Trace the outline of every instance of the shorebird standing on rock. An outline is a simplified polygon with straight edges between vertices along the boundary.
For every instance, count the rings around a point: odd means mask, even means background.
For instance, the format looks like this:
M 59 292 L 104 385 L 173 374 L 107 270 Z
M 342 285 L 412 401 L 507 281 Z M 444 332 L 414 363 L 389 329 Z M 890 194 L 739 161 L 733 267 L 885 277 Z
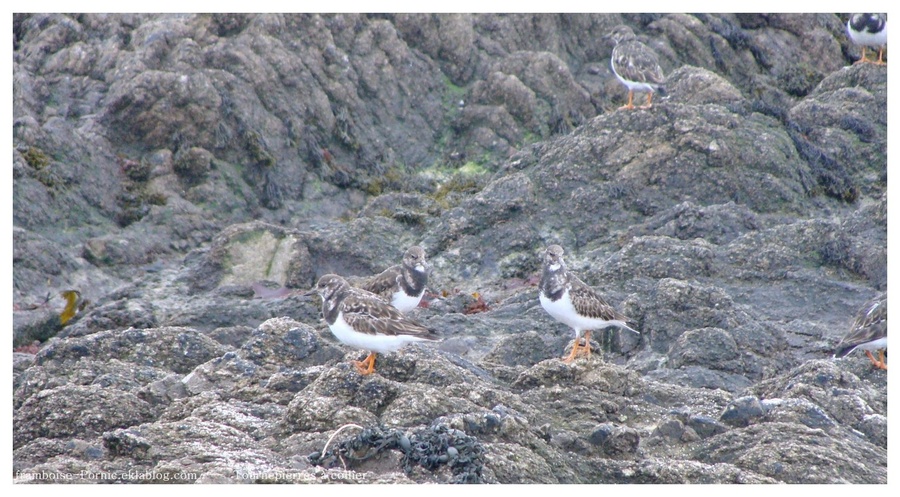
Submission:
M 634 109 L 633 96 L 635 91 L 647 93 L 647 103 L 640 109 L 649 109 L 652 105 L 652 96 L 656 91 L 665 96 L 665 77 L 659 64 L 657 54 L 649 47 L 638 41 L 632 29 L 625 25 L 618 25 L 605 37 L 614 41 L 616 45 L 612 51 L 611 62 L 612 69 L 618 80 L 628 88 L 628 103 L 619 109 Z
M 333 274 L 326 274 L 320 278 L 315 288 L 306 294 L 318 293 L 322 299 L 322 314 L 331 331 L 338 340 L 345 344 L 368 351 L 369 354 L 364 361 L 354 361 L 357 371 L 363 375 L 371 374 L 374 370 L 376 353 L 385 353 L 397 351 L 408 343 L 422 341 L 440 341 L 440 337 L 432 330 L 403 315 L 400 311 L 374 294 L 351 286 L 344 278 Z
M 542 278 L 540 284 L 539 300 L 542 306 L 553 318 L 573 328 L 575 335 L 575 341 L 570 355 L 563 360 L 567 363 L 572 362 L 580 351 L 590 356 L 590 338 L 592 330 L 615 326 L 639 333 L 627 325 L 628 318 L 618 312 L 601 296 L 572 273 L 567 270 L 563 257 L 564 250 L 558 245 L 550 245 L 544 253 Z M 586 344 L 579 349 L 579 342 L 583 332 Z
M 852 14 L 847 24 L 847 31 L 850 38 L 854 44 L 862 46 L 862 58 L 853 64 L 864 63 L 872 63 L 880 65 L 884 65 L 883 56 L 883 52 L 887 42 L 887 35 L 886 16 L 883 14 Z M 879 53 L 877 61 L 873 60 L 869 60 L 866 56 L 866 46 L 879 47 Z
M 833 357 L 838 358 L 844 357 L 857 349 L 863 350 L 875 368 L 887 370 L 887 365 L 884 359 L 887 346 L 887 301 L 886 292 L 866 304 L 859 312 L 849 332 L 840 342 Z M 871 351 L 879 351 L 880 358 L 876 360 Z
M 430 267 L 426 260 L 424 248 L 417 246 L 411 246 L 405 253 L 401 264 L 393 266 L 361 283 L 358 287 L 377 295 L 403 313 L 407 313 L 418 306 L 425 292 Z

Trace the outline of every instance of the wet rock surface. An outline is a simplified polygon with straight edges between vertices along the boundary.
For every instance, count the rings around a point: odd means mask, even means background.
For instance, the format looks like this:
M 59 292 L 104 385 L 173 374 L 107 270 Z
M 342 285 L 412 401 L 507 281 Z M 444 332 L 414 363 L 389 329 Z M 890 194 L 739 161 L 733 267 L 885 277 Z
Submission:
M 16 481 L 48 482 L 33 475 L 71 475 L 76 482 L 325 483 L 887 483 L 887 376 L 858 354 L 834 361 L 830 355 L 861 305 L 887 286 L 886 68 L 852 63 L 859 55 L 836 15 L 614 15 L 383 14 L 14 15 L 13 454 Z M 379 356 L 375 374 L 361 377 L 349 362 L 365 355 L 336 341 L 321 319 L 319 299 L 303 295 L 323 273 L 364 278 L 397 263 L 408 246 L 423 245 L 433 266 L 426 297 L 410 316 L 440 333 L 445 340 Z M 567 265 L 629 317 L 637 333 L 595 330 L 590 355 L 565 365 L 560 359 L 572 346 L 573 330 L 549 317 L 537 300 L 541 250 L 553 242 L 565 247 Z M 649 111 L 616 111 L 627 93 L 608 70 L 611 47 L 601 37 L 623 22 L 660 55 L 669 90 Z M 69 289 L 80 291 L 71 321 L 61 322 Z

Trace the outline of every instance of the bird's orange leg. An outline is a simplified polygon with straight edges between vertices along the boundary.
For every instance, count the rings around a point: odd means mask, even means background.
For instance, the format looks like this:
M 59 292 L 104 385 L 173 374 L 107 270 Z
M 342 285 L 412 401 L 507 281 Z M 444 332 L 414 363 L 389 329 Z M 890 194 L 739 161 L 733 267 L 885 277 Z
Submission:
M 620 107 L 619 110 L 632 109 L 634 108 L 633 101 L 633 90 L 629 90 L 628 99 L 628 103 L 624 106 Z
M 577 353 L 578 349 L 578 343 L 579 341 L 576 337 L 576 340 L 574 341 L 572 350 L 570 354 L 565 358 L 563 360 L 564 363 L 571 363 L 574 359 Z
M 880 47 L 879 52 L 879 56 L 877 62 L 875 62 L 876 64 L 881 65 L 886 65 L 886 62 L 883 61 L 883 55 L 884 47 Z
M 876 360 L 873 355 L 870 351 L 865 351 L 868 358 L 875 368 L 886 370 L 888 366 L 884 362 L 883 350 L 880 350 L 880 360 Z
M 653 92 L 648 92 L 647 95 L 647 101 L 646 105 L 640 107 L 640 109 L 647 109 L 651 108 L 652 104 L 652 98 Z
M 867 59 L 866 54 L 866 46 L 862 46 L 862 55 L 861 59 L 860 59 L 853 64 L 857 64 L 862 63 L 866 63 L 871 62 Z
M 867 356 L 872 364 L 877 367 L 877 362 L 878 362 L 874 357 L 870 351 L 866 350 L 865 352 L 866 356 Z
M 562 361 L 566 363 L 571 363 L 575 358 L 579 354 L 585 354 L 590 358 L 591 350 L 590 343 L 591 331 L 586 331 L 584 336 L 585 344 L 579 348 L 579 343 L 580 339 L 576 337 L 575 342 L 574 340 L 573 345 L 572 352 Z
M 376 354 L 374 352 L 370 352 L 370 354 L 362 361 L 352 361 L 357 370 L 361 375 L 366 375 L 370 374 L 374 372 L 375 358 Z
M 884 349 L 880 349 L 879 352 L 879 359 L 874 364 L 875 367 L 879 369 L 886 370 L 887 370 L 887 365 L 885 361 L 884 360 L 884 356 L 885 352 Z

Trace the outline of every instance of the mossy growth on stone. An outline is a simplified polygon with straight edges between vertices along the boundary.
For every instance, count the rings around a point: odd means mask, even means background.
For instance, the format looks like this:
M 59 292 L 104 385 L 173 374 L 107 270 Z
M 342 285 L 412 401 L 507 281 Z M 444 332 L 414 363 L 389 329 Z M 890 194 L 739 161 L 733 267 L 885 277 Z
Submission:
M 466 87 L 462 87 L 455 84 L 445 75 L 443 78 L 444 85 L 443 104 L 445 115 L 445 121 L 450 123 L 459 113 L 461 108 L 468 90 Z
M 149 213 L 149 207 L 137 192 L 134 192 L 126 190 L 120 193 L 116 197 L 116 203 L 119 208 L 115 216 L 117 224 L 123 228 L 141 219 Z
M 176 153 L 173 165 L 174 172 L 189 185 L 196 185 L 204 181 L 210 173 L 213 156 L 210 152 L 200 147 L 192 147 L 185 150 L 183 149 Z
M 50 157 L 39 148 L 31 146 L 22 152 L 22 155 L 28 165 L 37 170 L 41 170 L 50 165 Z
M 36 171 L 35 178 L 41 183 L 46 186 L 51 194 L 54 194 L 64 186 L 65 181 L 52 167 L 46 167 Z
M 65 180 L 54 167 L 51 167 L 51 157 L 39 148 L 31 146 L 20 152 L 27 164 L 35 171 L 31 175 L 45 186 L 51 194 L 55 194 L 66 182 Z
M 388 191 L 403 191 L 404 180 L 408 178 L 408 174 L 403 166 L 393 165 L 386 170 L 383 174 L 366 182 L 362 187 L 363 191 L 372 196 L 378 196 Z
M 797 97 L 804 97 L 809 94 L 822 77 L 806 64 L 798 64 L 783 68 L 781 73 L 778 75 L 778 79 L 784 89 L 791 95 Z
M 486 168 L 482 164 L 472 161 L 467 162 L 457 170 L 458 173 L 465 176 L 477 175 L 484 174 L 488 172 Z
M 165 194 L 157 192 L 150 192 L 143 188 L 137 188 L 132 191 L 125 191 L 116 197 L 117 204 L 121 210 L 116 214 L 116 220 L 119 225 L 124 227 L 142 219 L 150 212 L 150 205 L 162 206 L 166 205 L 168 198 Z
M 243 135 L 247 143 L 247 150 L 251 158 L 258 166 L 266 168 L 271 168 L 275 166 L 277 162 L 274 156 L 269 152 L 262 136 L 255 131 L 250 130 Z
M 480 164 L 473 162 L 468 162 L 461 167 L 445 181 L 440 184 L 431 196 L 442 209 L 447 209 L 457 204 L 463 196 L 476 193 L 484 187 L 487 181 L 487 170 Z
M 145 189 L 141 189 L 139 193 L 142 200 L 149 204 L 154 205 L 161 206 L 166 205 L 168 200 L 168 196 L 163 193 L 159 192 L 150 192 Z
M 122 170 L 129 179 L 136 182 L 145 182 L 149 180 L 152 168 L 148 162 L 140 160 L 136 160 L 124 158 L 120 158 L 120 166 Z

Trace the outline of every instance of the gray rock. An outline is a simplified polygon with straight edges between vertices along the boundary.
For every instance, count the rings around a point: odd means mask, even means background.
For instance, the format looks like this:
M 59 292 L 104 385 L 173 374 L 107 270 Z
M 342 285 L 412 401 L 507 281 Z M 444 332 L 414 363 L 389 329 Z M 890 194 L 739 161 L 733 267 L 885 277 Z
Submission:
M 677 369 L 657 369 L 647 372 L 646 376 L 655 380 L 673 384 L 684 385 L 694 388 L 719 389 L 731 392 L 739 392 L 750 386 L 752 382 L 746 376 L 727 373 L 699 366 L 687 366 Z
M 684 434 L 685 428 L 684 424 L 680 421 L 676 419 L 669 419 L 659 424 L 653 431 L 652 436 L 657 437 L 665 437 L 674 440 L 680 440 Z
M 217 328 L 206 333 L 211 338 L 223 345 L 237 349 L 241 347 L 253 334 L 254 328 L 247 326 L 237 325 L 239 326 L 230 326 Z
M 493 350 L 484 357 L 484 361 L 510 366 L 531 366 L 546 359 L 561 355 L 561 347 L 554 347 L 546 342 L 547 338 L 534 331 L 515 334 L 499 341 Z
M 701 438 L 707 438 L 724 432 L 728 430 L 728 427 L 712 418 L 707 416 L 697 415 L 692 415 L 687 419 L 686 426 L 691 429 Z
M 167 370 L 151 366 L 130 364 L 116 359 L 98 360 L 87 358 L 82 358 L 76 362 L 47 363 L 41 366 L 33 365 L 17 377 L 13 385 L 16 393 L 14 404 L 17 407 L 34 395 L 46 390 L 68 385 L 95 386 L 106 388 L 114 388 L 140 395 L 140 389 L 151 383 L 161 380 L 170 374 Z
M 13 357 L 12 363 L 14 376 L 20 374 L 32 366 L 34 361 L 35 355 L 30 353 L 14 352 Z
M 720 416 L 719 420 L 731 426 L 745 427 L 758 421 L 764 416 L 765 412 L 758 398 L 751 396 L 747 396 L 734 399 Z
M 886 158 L 885 142 L 879 135 L 885 128 L 886 110 L 877 104 L 886 90 L 886 74 L 875 67 L 863 67 L 869 64 L 861 64 L 845 67 L 829 75 L 818 84 L 808 97 L 791 109 L 788 117 L 795 133 L 802 134 L 802 138 L 796 138 L 811 156 L 816 156 L 814 172 L 820 176 L 820 182 L 826 193 L 853 199 L 864 189 L 868 195 L 876 195 L 885 190 L 886 178 L 879 167 L 871 167 L 883 162 Z
M 719 328 L 703 328 L 694 330 L 688 330 L 679 336 L 669 353 L 670 363 L 675 369 L 687 365 L 701 365 L 709 368 L 735 372 L 742 370 L 739 360 L 739 354 L 737 344 L 728 332 Z
M 150 383 L 143 387 L 139 394 L 142 399 L 155 406 L 161 404 L 168 404 L 178 399 L 186 397 L 188 393 L 185 383 L 182 380 L 182 376 L 177 374 L 170 374 L 161 379 Z
M 645 222 L 629 228 L 629 235 L 636 236 L 651 234 L 686 240 L 699 238 L 711 243 L 719 245 L 726 243 L 747 232 L 758 230 L 761 224 L 755 213 L 745 206 L 733 203 L 708 205 L 702 206 L 686 201 L 651 217 Z
M 138 298 L 128 298 L 115 300 L 91 308 L 78 320 L 61 331 L 57 336 L 64 337 L 75 337 L 106 330 L 123 330 L 131 327 L 140 328 L 154 328 L 159 325 L 151 302 Z
M 189 417 L 173 423 L 159 423 L 139 425 L 124 429 L 111 430 L 103 434 L 103 445 L 111 456 L 130 459 L 164 477 L 169 473 L 168 478 L 175 479 L 174 473 L 194 475 L 199 483 L 206 475 L 215 474 L 222 476 L 229 482 L 240 482 L 242 474 L 263 472 L 273 460 L 274 454 L 263 446 L 248 450 L 247 445 L 257 445 L 252 437 L 227 425 L 194 417 Z M 170 461 L 175 460 L 185 461 L 185 467 L 178 471 Z M 191 443 L 190 440 L 205 440 L 204 444 Z
M 637 430 L 631 428 L 618 426 L 607 423 L 600 425 L 591 432 L 589 439 L 591 443 L 600 447 L 604 453 L 613 458 L 628 457 L 634 455 L 638 448 L 640 441 L 640 437 Z
M 862 440 L 830 437 L 822 429 L 812 429 L 800 424 L 771 422 L 757 424 L 744 428 L 737 428 L 706 440 L 694 451 L 694 459 L 707 463 L 729 462 L 743 469 L 767 476 L 781 481 L 793 483 L 843 483 L 867 481 L 886 481 L 886 471 L 880 463 L 871 466 L 862 461 L 881 461 L 886 455 L 884 449 Z M 773 450 L 772 443 L 777 440 L 782 442 L 777 450 Z M 819 471 L 809 471 L 809 464 L 815 464 Z
M 62 439 L 39 438 L 21 447 L 14 450 L 14 457 L 19 463 L 26 462 L 27 467 L 32 467 L 44 461 L 66 457 L 79 461 L 86 465 L 99 462 L 108 455 L 99 437 L 87 440 L 75 439 L 60 440 Z
M 344 354 L 335 346 L 321 338 L 317 332 L 308 325 L 294 321 L 288 318 L 274 318 L 262 323 L 241 347 L 238 353 L 240 357 L 258 366 L 265 366 L 268 370 L 289 368 L 298 369 L 342 358 Z
M 883 377 L 872 383 L 864 383 L 854 374 L 842 368 L 838 361 L 819 360 L 809 362 L 793 370 L 787 375 L 755 385 L 753 389 L 757 394 L 770 399 L 779 398 L 783 400 L 778 407 L 785 403 L 789 406 L 800 406 L 786 409 L 796 411 L 802 424 L 808 424 L 829 426 L 836 422 L 843 426 L 858 429 L 865 424 L 871 415 L 886 415 L 885 377 Z M 792 387 L 795 381 L 799 382 L 796 387 Z
M 96 436 L 110 429 L 129 426 L 150 420 L 152 416 L 149 405 L 133 395 L 114 388 L 105 388 L 98 385 L 83 386 L 77 385 L 68 385 L 41 391 L 30 397 L 15 411 L 14 422 L 17 428 L 13 440 L 14 447 L 19 447 L 39 437 L 50 438 L 79 438 Z
M 877 414 L 865 415 L 861 422 L 857 425 L 859 430 L 863 432 L 871 443 L 886 449 L 887 447 L 887 420 L 885 416 Z
M 142 330 L 131 329 L 120 331 L 104 331 L 85 336 L 52 342 L 38 353 L 35 361 L 37 365 L 51 364 L 56 365 L 72 364 L 85 357 L 94 358 L 118 359 L 132 364 L 166 368 L 177 373 L 186 373 L 198 365 L 225 352 L 223 347 L 207 337 L 187 328 L 168 327 Z

